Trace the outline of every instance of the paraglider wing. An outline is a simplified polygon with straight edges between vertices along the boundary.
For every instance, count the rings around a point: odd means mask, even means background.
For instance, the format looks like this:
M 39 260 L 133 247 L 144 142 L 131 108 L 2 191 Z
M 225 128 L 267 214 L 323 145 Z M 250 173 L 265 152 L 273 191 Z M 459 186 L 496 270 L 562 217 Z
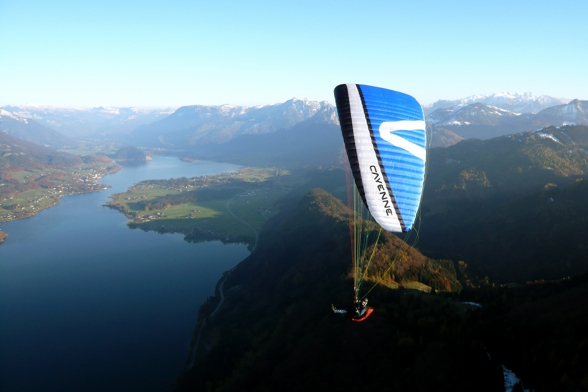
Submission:
M 343 84 L 336 87 L 334 92 L 342 132 L 350 164 L 358 191 L 373 217 L 384 229 L 394 232 L 408 232 L 412 227 L 419 208 L 425 175 L 426 155 L 426 126 L 421 106 L 412 96 L 402 93 L 372 86 L 353 84 Z

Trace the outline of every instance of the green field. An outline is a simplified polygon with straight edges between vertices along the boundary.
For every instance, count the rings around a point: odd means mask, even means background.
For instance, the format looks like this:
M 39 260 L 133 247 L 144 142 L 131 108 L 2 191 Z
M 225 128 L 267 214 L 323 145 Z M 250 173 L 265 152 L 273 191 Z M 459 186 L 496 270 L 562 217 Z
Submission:
M 115 154 L 121 146 L 119 143 L 111 142 L 98 142 L 94 143 L 90 142 L 85 142 L 75 147 L 71 147 L 61 150 L 61 151 L 80 156 L 85 155 L 106 155 L 106 156 Z
M 36 172 L 24 170 L 16 172 L 12 172 L 12 177 L 20 182 L 30 181 L 37 178 L 39 174 Z
M 56 204 L 58 200 L 58 195 L 50 194 L 44 189 L 37 189 L 35 190 L 30 190 L 22 193 L 10 199 L 2 201 L 0 208 L 0 215 L 2 215 L 3 210 L 7 212 L 13 210 L 15 206 L 19 206 L 16 210 L 23 211 L 32 211 L 36 209 L 43 209 Z

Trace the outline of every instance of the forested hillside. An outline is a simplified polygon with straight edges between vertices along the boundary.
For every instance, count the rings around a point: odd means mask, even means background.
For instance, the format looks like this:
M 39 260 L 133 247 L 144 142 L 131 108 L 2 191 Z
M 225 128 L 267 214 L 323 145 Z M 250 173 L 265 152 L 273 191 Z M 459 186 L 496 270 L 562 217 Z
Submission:
M 200 325 L 205 324 L 200 341 L 195 333 L 196 352 L 194 365 L 179 378 L 176 390 L 299 390 L 309 385 L 336 390 L 381 389 L 392 390 L 496 390 L 502 383 L 501 373 L 472 335 L 474 331 L 467 326 L 467 306 L 455 304 L 440 296 L 402 289 L 393 290 L 382 285 L 370 292 L 369 298 L 376 311 L 365 323 L 351 323 L 345 316 L 331 314 L 331 303 L 351 301 L 353 281 L 349 277 L 350 260 L 349 233 L 346 206 L 323 190 L 313 190 L 290 212 L 269 222 L 261 235 L 258 249 L 229 274 L 222 288 L 224 296 L 223 305 L 213 317 L 208 316 L 220 298 L 212 299 L 200 309 Z M 460 289 L 453 266 L 428 259 L 391 234 L 384 239 L 382 253 L 404 252 L 405 260 L 401 268 L 407 281 L 425 269 L 429 285 L 449 279 L 457 284 L 449 288 L 455 292 Z M 370 277 L 375 277 L 382 261 L 370 271 Z
M 512 281 L 523 282 L 536 279 L 555 279 L 587 271 L 585 236 L 587 225 L 585 218 L 588 207 L 588 189 L 583 180 L 588 172 L 588 126 L 567 126 L 559 128 L 552 127 L 539 131 L 501 137 L 485 141 L 467 140 L 446 149 L 432 149 L 422 207 L 422 224 L 419 248 L 431 255 L 465 261 L 470 267 L 470 271 L 481 279 L 487 275 L 494 281 L 506 283 Z
M 469 291 L 461 297 L 476 301 L 484 305 L 471 318 L 471 323 L 476 323 L 477 337 L 483 341 L 493 357 L 514 371 L 524 382 L 525 390 L 544 391 L 588 391 L 588 303 L 586 299 L 588 292 L 588 274 L 551 282 L 537 282 L 520 286 L 509 286 Z
M 2 132 L 0 132 L 0 170 L 9 171 L 36 169 L 42 169 L 50 166 L 59 168 L 70 167 L 82 163 L 82 159 L 80 157 L 65 153 L 20 139 Z

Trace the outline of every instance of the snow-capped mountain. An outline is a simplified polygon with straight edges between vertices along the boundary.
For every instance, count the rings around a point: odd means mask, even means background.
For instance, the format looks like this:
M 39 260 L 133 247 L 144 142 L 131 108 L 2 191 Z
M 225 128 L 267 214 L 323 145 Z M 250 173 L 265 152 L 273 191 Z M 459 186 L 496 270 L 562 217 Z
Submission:
M 549 126 L 559 126 L 571 124 L 588 125 L 588 101 L 575 100 L 567 104 L 553 106 L 543 110 L 536 114 L 530 113 L 517 113 L 480 103 L 438 109 L 426 116 L 427 122 L 434 128 L 442 128 L 450 131 L 464 138 L 488 139 L 493 137 L 534 130 Z
M 588 125 L 588 101 L 574 100 L 567 104 L 554 106 L 541 111 L 537 115 L 538 120 L 544 123 L 551 123 L 558 126 L 565 125 Z
M 169 109 L 103 108 L 88 109 L 29 106 L 8 106 L 0 109 L 0 117 L 4 132 L 20 132 L 19 137 L 41 144 L 56 146 L 71 145 L 71 139 L 59 141 L 59 136 L 49 137 L 48 131 L 71 135 L 73 139 L 97 139 L 114 141 L 137 146 L 180 149 L 226 143 L 242 135 L 264 135 L 291 128 L 298 124 L 338 124 L 336 109 L 329 103 L 294 98 L 283 103 L 251 107 L 228 105 L 213 106 L 207 105 L 184 106 L 176 110 Z M 568 101 L 545 96 L 537 97 L 530 93 L 502 93 L 489 95 L 477 95 L 454 101 L 438 101 L 427 110 L 426 121 L 431 130 L 436 145 L 445 146 L 464 138 L 475 138 L 484 139 L 533 130 L 552 125 L 559 126 L 567 124 L 588 124 L 588 101 Z M 37 126 L 36 133 L 29 133 Z M 535 113 L 537 109 L 551 105 Z
M 440 100 L 431 105 L 424 108 L 425 114 L 428 114 L 442 108 L 463 107 L 475 103 L 479 103 L 500 108 L 516 113 L 537 113 L 542 110 L 552 106 L 567 104 L 571 99 L 556 98 L 544 95 L 538 97 L 529 92 L 523 93 L 516 93 L 505 92 L 486 95 L 475 95 L 461 99 L 455 100 Z
M 161 120 L 138 128 L 130 134 L 131 142 L 138 145 L 161 146 L 183 146 L 212 143 L 224 143 L 239 135 L 250 134 L 264 134 L 291 127 L 296 124 L 316 116 L 322 117 L 322 121 L 336 122 L 336 117 L 333 106 L 326 101 L 320 102 L 294 98 L 283 103 L 271 105 L 250 107 L 225 105 L 219 106 L 206 106 L 198 105 L 181 107 L 172 114 Z
M 4 119 L 10 118 L 14 120 L 22 122 L 26 124 L 28 122 L 26 118 L 22 117 L 19 116 L 5 110 L 1 109 L 0 110 L 0 117 Z
M 77 144 L 73 140 L 56 131 L 41 124 L 32 119 L 23 117 L 0 108 L 0 131 L 23 140 L 41 145 L 57 148 L 61 148 L 65 146 L 71 146 Z
M 175 109 L 143 109 L 131 107 L 121 108 L 108 107 L 88 108 L 67 108 L 27 105 L 19 106 L 5 106 L 3 110 L 21 118 L 35 121 L 72 138 L 89 136 L 102 137 L 115 133 L 128 133 L 139 126 L 156 121 L 172 113 Z
M 501 108 L 480 103 L 474 103 L 466 106 L 458 106 L 450 108 L 442 108 L 433 112 L 426 117 L 426 120 L 435 126 L 452 126 L 475 125 L 491 125 L 495 126 L 507 121 L 511 121 L 519 117 L 520 113 L 515 113 Z

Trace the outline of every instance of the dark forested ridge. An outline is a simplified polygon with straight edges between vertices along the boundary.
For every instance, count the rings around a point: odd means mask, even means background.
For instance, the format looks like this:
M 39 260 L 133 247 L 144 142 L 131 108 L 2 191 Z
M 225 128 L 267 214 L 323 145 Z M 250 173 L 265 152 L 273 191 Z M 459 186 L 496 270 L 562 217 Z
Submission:
M 222 307 L 213 317 L 207 317 L 216 302 L 212 299 L 200 309 L 200 323 L 207 321 L 197 349 L 195 365 L 178 378 L 176 390 L 299 390 L 312 386 L 334 390 L 354 390 L 373 389 L 426 391 L 431 390 L 497 390 L 502 384 L 502 374 L 473 335 L 475 331 L 467 325 L 468 313 L 467 306 L 457 305 L 444 297 L 407 290 L 392 290 L 380 284 L 368 297 L 377 310 L 366 322 L 358 324 L 330 312 L 331 302 L 345 302 L 351 299 L 353 282 L 349 277 L 350 258 L 347 208 L 336 198 L 323 190 L 313 190 L 294 209 L 268 223 L 253 254 L 234 269 L 223 284 L 224 300 Z M 428 279 L 441 282 L 450 277 L 455 280 L 455 269 L 441 264 L 427 264 L 427 259 L 392 234 L 382 240 L 391 252 L 406 252 L 407 258 L 402 268 L 406 273 L 405 278 L 420 268 L 428 269 Z M 374 274 L 378 267 L 374 266 L 370 273 Z
M 588 273 L 572 278 L 549 282 L 537 282 L 518 287 L 508 286 L 471 291 L 462 296 L 484 304 L 473 316 L 471 321 L 476 323 L 476 336 L 486 344 L 492 356 L 514 371 L 524 382 L 525 390 L 544 391 L 588 391 L 588 300 Z
M 493 280 L 504 283 L 515 281 L 522 282 L 538 279 L 556 279 L 588 271 L 588 255 L 585 243 L 587 226 L 586 215 L 588 208 L 588 185 L 584 179 L 588 171 L 588 126 L 567 126 L 559 128 L 552 127 L 539 131 L 507 136 L 484 141 L 474 139 L 461 142 L 448 148 L 431 150 L 429 168 L 422 206 L 422 223 L 419 248 L 436 257 L 463 259 L 470 267 L 470 271 L 481 278 L 487 275 Z

